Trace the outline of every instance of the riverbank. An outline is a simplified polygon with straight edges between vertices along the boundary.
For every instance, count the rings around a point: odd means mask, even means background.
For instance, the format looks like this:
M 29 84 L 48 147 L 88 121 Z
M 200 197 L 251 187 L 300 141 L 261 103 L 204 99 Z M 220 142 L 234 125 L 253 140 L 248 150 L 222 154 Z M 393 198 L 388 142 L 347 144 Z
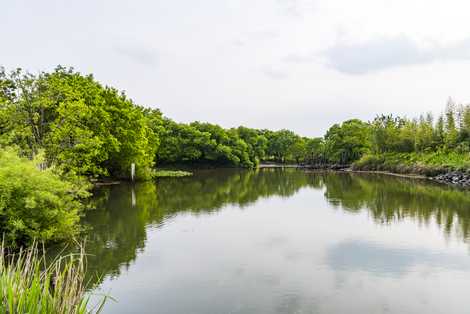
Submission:
M 345 169 L 350 168 L 350 165 L 338 164 L 290 164 L 270 163 L 263 163 L 258 166 L 258 168 L 298 168 L 305 169 L 326 170 L 341 170 Z
M 351 165 L 351 170 L 355 171 L 391 174 L 415 178 L 426 178 L 437 182 L 466 188 L 470 187 L 470 154 L 466 153 L 446 152 L 439 151 L 427 153 L 386 153 L 378 155 L 366 155 Z
M 355 173 L 359 173 L 380 174 L 413 179 L 429 180 L 443 184 L 451 185 L 466 188 L 470 188 L 470 172 L 459 170 L 455 170 L 451 167 L 447 165 L 439 166 L 428 166 L 408 164 L 406 165 L 398 163 L 394 164 L 392 168 L 390 164 L 386 165 L 384 157 L 384 162 L 380 163 L 376 163 L 372 165 L 368 163 L 354 163 L 350 165 L 340 164 L 289 164 L 263 163 L 259 165 L 258 169 L 275 168 L 294 168 L 307 170 L 340 171 Z M 388 169 L 392 170 L 378 170 L 382 168 Z
M 260 169 L 267 168 L 301 168 L 304 166 L 297 164 L 290 164 L 272 163 L 262 163 L 258 165 L 259 170 Z
M 414 179 L 427 180 L 433 181 L 442 184 L 450 185 L 459 187 L 464 188 L 470 188 L 470 174 L 457 171 L 454 171 L 446 173 L 431 177 L 423 175 L 410 173 L 409 174 L 403 173 L 396 173 L 388 171 L 361 170 L 355 170 L 351 168 L 343 168 L 345 169 L 331 170 L 333 171 L 348 172 L 352 173 L 375 174 L 379 174 L 398 177 Z M 303 169 L 320 170 L 330 170 L 332 169 L 318 168 L 305 168 Z
M 387 171 L 369 171 L 363 170 L 365 171 L 358 170 L 354 170 L 351 168 L 346 168 L 348 169 L 343 169 L 340 171 L 356 173 L 375 174 L 380 174 L 393 176 L 406 178 L 419 179 L 432 179 L 432 178 L 422 175 L 415 174 L 411 174 L 395 173 Z

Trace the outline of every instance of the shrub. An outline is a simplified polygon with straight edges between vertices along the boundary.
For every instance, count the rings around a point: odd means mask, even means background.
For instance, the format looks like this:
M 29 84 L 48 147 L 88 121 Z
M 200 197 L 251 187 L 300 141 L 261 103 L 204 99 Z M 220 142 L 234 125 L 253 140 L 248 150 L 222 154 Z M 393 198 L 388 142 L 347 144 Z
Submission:
M 379 155 L 365 155 L 359 160 L 355 162 L 351 167 L 355 170 L 380 171 L 387 171 L 406 174 L 417 174 L 429 176 L 435 176 L 441 173 L 457 170 L 462 171 L 468 171 L 470 168 L 470 154 L 466 153 L 460 153 L 444 151 L 435 151 L 437 152 L 417 153 L 386 153 Z
M 364 156 L 355 162 L 353 163 L 352 168 L 355 170 L 365 170 L 369 171 L 376 170 L 380 170 L 380 168 L 383 164 L 385 159 L 381 156 L 375 155 L 364 155 Z
M 32 243 L 34 239 L 46 242 L 68 239 L 72 238 L 78 231 L 79 216 L 83 209 L 80 199 L 88 196 L 87 188 L 89 184 L 70 173 L 65 177 L 55 173 L 53 169 L 40 170 L 37 162 L 19 157 L 14 149 L 2 149 L 0 153 L 0 229 L 4 237 L 5 245 L 10 246 L 26 245 Z

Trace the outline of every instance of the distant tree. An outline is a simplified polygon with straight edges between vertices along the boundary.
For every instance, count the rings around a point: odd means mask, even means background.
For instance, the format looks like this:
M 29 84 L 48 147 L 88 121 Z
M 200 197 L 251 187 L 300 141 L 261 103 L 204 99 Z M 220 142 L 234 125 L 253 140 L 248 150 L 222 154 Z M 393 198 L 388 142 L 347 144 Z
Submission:
M 445 115 L 446 117 L 446 121 L 445 128 L 446 126 L 445 140 L 445 144 L 447 148 L 452 148 L 456 146 L 458 138 L 458 132 L 456 124 L 456 119 L 455 104 L 451 98 L 449 98 L 446 107 Z
M 370 127 L 368 124 L 357 119 L 344 121 L 341 125 L 337 124 L 333 125 L 327 132 L 325 136 L 325 141 L 329 151 L 327 152 L 329 161 L 340 163 L 350 163 L 358 159 L 366 152 L 370 149 Z

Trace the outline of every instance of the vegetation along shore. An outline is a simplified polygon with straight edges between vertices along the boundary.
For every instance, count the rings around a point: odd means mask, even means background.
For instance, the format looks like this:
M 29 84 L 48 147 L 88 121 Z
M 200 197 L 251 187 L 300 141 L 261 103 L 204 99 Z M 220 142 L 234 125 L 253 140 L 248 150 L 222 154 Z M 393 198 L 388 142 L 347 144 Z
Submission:
M 3 245 L 11 251 L 33 245 L 37 241 L 49 243 L 73 240 L 81 231 L 80 220 L 85 210 L 94 206 L 87 201 L 94 183 L 109 184 L 124 180 L 150 180 L 159 178 L 191 176 L 191 172 L 165 169 L 204 167 L 234 167 L 253 168 L 277 165 L 299 165 L 306 168 L 349 169 L 356 171 L 377 171 L 432 177 L 441 182 L 470 187 L 470 106 L 457 105 L 450 98 L 443 114 L 435 118 L 429 113 L 412 119 L 381 114 L 369 122 L 353 119 L 331 126 L 323 137 L 311 138 L 301 136 L 285 129 L 277 131 L 244 127 L 226 129 L 218 125 L 204 122 L 178 123 L 163 115 L 159 110 L 138 105 L 122 92 L 97 82 L 92 75 L 84 75 L 72 69 L 59 66 L 53 72 L 44 72 L 34 75 L 19 69 L 9 72 L 0 67 L 0 226 L 3 236 Z M 47 287 L 39 279 L 30 285 L 21 283 L 23 292 L 38 284 L 44 293 Z M 14 273 L 25 273 L 22 269 L 5 268 L 5 274 L 16 278 Z M 36 259 L 35 254 L 27 253 L 19 258 Z M 80 310 L 84 303 L 74 301 Z M 6 259 L 4 249 L 0 258 Z
M 90 182 L 111 182 L 130 179 L 130 168 L 135 166 L 135 180 L 148 180 L 159 177 L 176 177 L 190 175 L 186 172 L 173 172 L 157 170 L 162 167 L 172 169 L 173 164 L 188 168 L 207 165 L 214 167 L 258 167 L 260 163 L 299 164 L 304 166 L 337 169 L 347 167 L 362 171 L 385 171 L 394 173 L 423 175 L 458 184 L 470 182 L 467 172 L 470 168 L 470 107 L 458 105 L 449 99 L 444 113 L 436 118 L 429 114 L 412 119 L 383 114 L 368 122 L 353 119 L 331 126 L 323 137 L 313 138 L 302 137 L 289 130 L 274 131 L 244 127 L 225 129 L 215 124 L 196 122 L 185 124 L 176 122 L 166 117 L 157 109 L 146 108 L 135 103 L 122 92 L 99 83 L 90 75 L 83 75 L 73 69 L 59 66 L 53 72 L 44 72 L 34 75 L 19 69 L 9 72 L 0 69 L 0 179 L 2 218 L 0 222 L 7 245 L 19 245 L 31 243 L 35 239 L 47 241 L 60 241 L 70 239 L 79 231 L 79 218 L 87 206 L 83 200 L 89 195 Z

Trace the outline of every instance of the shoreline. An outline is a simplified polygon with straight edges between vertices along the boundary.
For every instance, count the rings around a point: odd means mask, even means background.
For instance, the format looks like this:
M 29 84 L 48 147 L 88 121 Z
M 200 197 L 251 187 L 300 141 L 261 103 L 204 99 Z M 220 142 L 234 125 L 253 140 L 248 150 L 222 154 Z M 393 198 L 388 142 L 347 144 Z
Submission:
M 346 168 L 348 169 L 339 170 L 339 171 L 356 173 L 381 174 L 399 177 L 417 179 L 423 179 L 438 182 L 433 179 L 433 177 L 428 177 L 423 175 L 408 173 L 410 174 L 396 173 L 387 171 L 383 171 L 363 170 L 354 170 L 350 168 Z
M 470 189 L 469 180 L 470 182 L 470 176 L 466 174 L 460 172 L 452 171 L 447 172 L 447 173 L 431 177 L 428 176 L 410 173 L 409 174 L 403 173 L 397 173 L 386 171 L 360 170 L 354 170 L 350 168 L 345 168 L 338 170 L 333 170 L 333 171 L 354 173 L 375 174 L 379 174 L 398 177 L 412 179 L 425 180 L 444 185 L 449 186 L 465 189 Z M 457 180 L 453 179 L 457 177 Z M 322 170 L 321 168 L 317 170 Z M 332 169 L 325 169 L 328 170 Z
M 274 168 L 278 169 L 287 168 L 311 171 L 328 171 L 352 173 L 365 174 L 376 174 L 392 176 L 411 179 L 425 180 L 449 186 L 467 189 L 470 189 L 470 175 L 463 172 L 455 171 L 451 171 L 432 177 L 420 174 L 406 173 L 399 173 L 387 171 L 375 170 L 353 170 L 350 166 L 342 165 L 312 165 L 290 164 L 285 164 L 273 163 L 271 164 L 262 164 L 258 165 L 257 169 L 265 169 Z M 123 182 L 119 180 L 108 180 L 96 180 L 95 182 L 91 182 L 94 187 L 118 185 Z M 239 169 L 245 169 L 244 167 Z
M 260 164 L 258 168 L 260 169 L 267 168 L 293 168 L 314 171 L 333 171 L 353 173 L 378 174 L 420 180 L 426 180 L 440 184 L 450 186 L 466 189 L 470 189 L 470 175 L 461 171 L 449 171 L 445 173 L 434 176 L 428 176 L 420 174 L 406 173 L 399 173 L 387 171 L 373 170 L 353 170 L 350 166 L 342 165 L 309 165 L 289 164 L 285 165 L 281 164 Z

